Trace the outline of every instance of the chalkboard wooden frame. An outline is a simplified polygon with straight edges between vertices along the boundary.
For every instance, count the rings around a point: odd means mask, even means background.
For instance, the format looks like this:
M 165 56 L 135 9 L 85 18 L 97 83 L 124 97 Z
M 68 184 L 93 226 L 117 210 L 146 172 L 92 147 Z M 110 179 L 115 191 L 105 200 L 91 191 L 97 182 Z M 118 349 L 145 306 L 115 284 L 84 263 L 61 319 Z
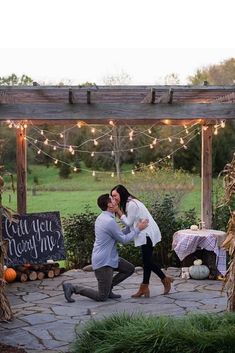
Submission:
M 14 222 L 10 223 L 7 219 L 3 217 L 3 238 L 9 241 L 8 254 L 8 259 L 6 259 L 6 265 L 10 266 L 28 263 L 34 264 L 45 263 L 49 260 L 63 260 L 66 258 L 64 244 L 63 235 L 60 217 L 60 214 L 57 210 L 52 212 L 38 213 L 28 213 L 18 217 L 18 222 Z

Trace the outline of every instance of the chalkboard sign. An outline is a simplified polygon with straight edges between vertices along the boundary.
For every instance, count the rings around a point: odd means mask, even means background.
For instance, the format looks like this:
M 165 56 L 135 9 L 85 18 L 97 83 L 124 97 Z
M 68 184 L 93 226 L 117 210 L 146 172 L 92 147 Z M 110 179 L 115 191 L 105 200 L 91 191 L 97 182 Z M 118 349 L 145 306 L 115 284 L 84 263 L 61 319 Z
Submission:
M 7 219 L 3 217 L 3 238 L 9 240 L 8 257 L 6 261 L 6 265 L 17 265 L 27 263 L 45 263 L 48 259 L 57 260 L 65 259 L 65 253 L 63 237 L 59 212 L 47 212 L 45 213 L 32 213 L 23 215 L 18 217 L 18 223 L 14 222 L 10 223 Z

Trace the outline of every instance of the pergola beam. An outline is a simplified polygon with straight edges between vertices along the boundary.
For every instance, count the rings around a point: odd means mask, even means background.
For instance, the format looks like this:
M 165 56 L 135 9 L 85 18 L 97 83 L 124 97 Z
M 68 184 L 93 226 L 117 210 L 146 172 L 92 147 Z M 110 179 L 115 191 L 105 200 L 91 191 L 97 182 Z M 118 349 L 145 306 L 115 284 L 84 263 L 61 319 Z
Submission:
M 212 104 L 208 103 L 196 104 L 166 104 L 128 103 L 130 104 L 114 103 L 76 103 L 72 104 L 68 103 L 62 104 L 52 103 L 40 104 L 0 104 L 0 120 L 53 120 L 82 120 L 88 123 L 102 124 L 106 121 L 112 119 L 116 120 L 121 123 L 130 123 L 130 119 L 134 124 L 145 124 L 149 122 L 153 123 L 163 119 L 178 120 L 191 120 L 196 119 L 215 120 L 234 119 L 235 115 L 235 103 L 216 103 Z

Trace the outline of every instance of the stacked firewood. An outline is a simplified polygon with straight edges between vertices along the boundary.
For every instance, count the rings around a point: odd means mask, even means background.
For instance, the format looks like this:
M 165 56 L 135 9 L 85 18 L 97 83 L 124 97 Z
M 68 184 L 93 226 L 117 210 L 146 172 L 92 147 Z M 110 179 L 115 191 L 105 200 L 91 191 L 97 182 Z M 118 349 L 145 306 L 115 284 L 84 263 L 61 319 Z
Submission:
M 42 280 L 45 278 L 53 278 L 60 275 L 65 270 L 62 268 L 60 268 L 58 263 L 46 263 L 44 264 L 28 264 L 17 266 L 14 267 L 15 270 L 17 275 L 16 280 L 23 282 L 29 281 Z

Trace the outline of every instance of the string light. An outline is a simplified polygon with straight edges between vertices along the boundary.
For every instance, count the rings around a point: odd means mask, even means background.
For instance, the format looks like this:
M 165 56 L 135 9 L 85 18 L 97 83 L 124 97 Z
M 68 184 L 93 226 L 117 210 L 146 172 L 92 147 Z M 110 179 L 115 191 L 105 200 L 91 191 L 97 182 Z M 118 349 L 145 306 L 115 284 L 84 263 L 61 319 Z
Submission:
M 60 138 L 63 138 L 64 136 L 61 132 L 60 134 Z
M 73 170 L 75 173 L 77 170 L 77 168 L 75 166 Z
M 48 145 L 48 140 L 47 138 L 44 142 L 45 145 Z
M 93 133 L 95 133 L 95 128 L 91 128 L 91 133 L 95 134 Z
M 221 127 L 224 128 L 225 128 L 225 121 L 221 121 Z
M 94 140 L 94 145 L 97 146 L 98 145 L 98 141 L 96 140 Z
M 187 147 L 186 144 L 183 146 L 181 146 L 179 147 L 170 154 L 165 157 L 164 157 L 160 159 L 154 163 L 150 162 L 152 163 L 149 166 L 151 170 L 154 165 L 158 164 L 163 161 L 163 160 L 167 158 L 170 159 L 171 157 L 171 155 L 175 154 L 177 151 L 183 148 Z M 39 149 L 37 153 L 40 154 L 41 152 L 51 158 L 54 159 L 54 158 L 44 151 Z M 193 139 L 194 139 L 196 135 L 195 134 L 190 138 L 188 139 L 187 144 Z M 67 165 L 72 168 L 74 168 L 69 164 L 60 160 L 60 163 L 66 164 Z M 135 172 L 132 168 L 131 172 L 133 176 L 135 173 Z M 96 175 L 94 170 L 92 173 L 93 177 L 94 176 Z M 126 170 L 128 171 L 121 172 L 124 173 L 129 173 L 130 171 Z M 85 171 L 90 172 L 89 170 L 83 169 L 81 170 Z M 109 172 L 98 172 L 101 173 L 106 174 Z M 132 149 L 131 149 L 132 151 L 134 150 Z M 147 165 L 146 167 L 148 167 Z M 151 168 L 150 166 L 151 165 Z
M 110 139 L 111 142 L 113 140 L 113 136 L 111 135 L 109 139 Z
M 180 144 L 184 144 L 184 142 L 183 138 L 180 138 Z
M 114 172 L 112 172 L 111 175 L 111 177 L 114 177 Z
M 194 136 L 190 138 L 191 137 L 187 136 L 187 141 L 185 145 L 183 142 L 183 146 L 182 146 L 171 153 L 172 154 L 165 157 L 166 158 L 171 158 L 168 156 L 170 156 L 174 153 L 175 153 L 181 148 L 187 148 L 186 144 L 188 144 L 195 136 L 194 131 L 193 129 L 190 133 L 191 135 L 194 134 Z M 137 150 L 141 148 L 144 148 L 148 146 L 150 147 L 149 143 L 148 145 L 133 148 L 124 150 L 120 150 L 117 152 L 125 151 L 129 151 L 134 152 L 134 149 Z M 55 159 L 54 158 L 41 149 L 39 151 L 39 148 L 37 154 L 43 153 L 49 157 L 53 159 Z M 97 136 L 96 140 L 100 138 L 105 137 L 108 133 L 110 136 L 110 131 L 109 131 L 98 137 Z M 47 139 L 48 145 L 50 140 L 47 137 L 45 141 L 38 141 L 37 139 L 33 140 L 36 144 L 37 142 L 44 143 Z M 167 139 L 168 139 L 169 142 L 172 141 L 172 135 L 171 137 L 160 139 L 159 142 L 163 141 Z M 66 146 L 62 145 L 56 141 L 57 144 L 59 148 L 65 149 Z M 38 131 L 39 131 L 41 135 L 44 135 L 45 131 L 46 130 L 40 130 L 36 128 L 34 129 Z M 222 127 L 222 123 L 224 121 L 221 121 L 221 122 L 217 127 L 216 125 L 214 129 Z M 162 158 L 153 164 L 154 165 L 161 162 L 165 158 Z M 174 137 L 176 136 L 181 133 L 179 132 L 173 136 L 175 139 L 180 139 L 184 140 L 182 138 L 178 138 Z M 17 128 L 19 128 L 23 125 L 14 125 L 16 124 L 12 125 Z M 109 152 L 110 153 L 112 151 L 102 151 L 97 153 L 105 153 Z M 132 137 L 133 136 L 134 132 L 133 128 L 130 133 Z M 88 140 L 84 142 L 80 145 L 80 146 L 90 141 L 92 140 Z M 68 165 L 73 168 L 72 166 L 65 162 L 61 161 L 60 162 Z M 50 145 L 53 149 L 54 150 L 56 150 L 56 146 Z M 28 136 L 27 135 L 27 140 L 28 140 L 33 139 Z M 74 155 L 75 152 L 73 147 L 71 146 Z M 190 128 L 190 129 L 194 126 L 198 124 L 193 124 Z M 155 140 L 156 139 L 154 139 L 151 145 L 153 145 Z M 89 152 L 87 151 L 81 150 L 81 152 Z M 79 148 L 79 146 L 75 146 L 77 151 L 77 148 Z M 128 170 L 123 173 L 128 173 Z M 52 133 L 49 130 L 48 133 Z M 104 172 L 102 173 L 106 173 L 108 172 Z M 152 169 L 153 166 L 150 168 Z M 153 139 L 152 136 L 151 139 Z M 94 141 L 93 138 L 92 141 Z M 29 143 L 32 144 L 32 142 Z M 97 143 L 98 145 L 98 140 Z
M 148 129 L 148 133 L 151 134 L 152 133 L 151 129 Z
M 57 158 L 54 162 L 54 164 L 58 164 L 58 160 Z
M 109 123 L 111 126 L 115 126 L 114 122 L 111 120 L 110 119 Z

